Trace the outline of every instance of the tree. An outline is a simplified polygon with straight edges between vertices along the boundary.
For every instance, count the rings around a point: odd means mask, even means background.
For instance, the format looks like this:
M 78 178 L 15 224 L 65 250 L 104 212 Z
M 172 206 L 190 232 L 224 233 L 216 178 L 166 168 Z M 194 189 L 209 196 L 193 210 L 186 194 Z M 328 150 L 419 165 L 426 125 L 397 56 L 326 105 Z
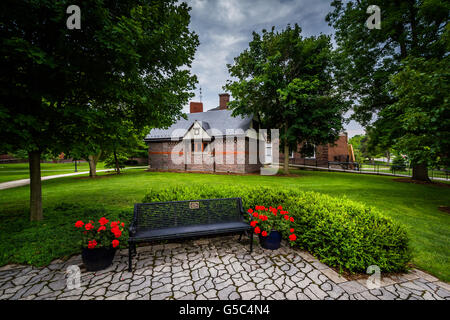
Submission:
M 298 143 L 306 141 L 311 144 L 316 144 L 334 142 L 342 128 L 342 116 L 346 105 L 333 90 L 332 78 L 330 70 L 331 52 L 331 46 L 329 37 L 322 35 L 316 37 L 302 38 L 301 29 L 297 24 L 293 27 L 288 25 L 286 29 L 280 32 L 275 32 L 274 28 L 270 31 L 263 30 L 261 35 L 253 31 L 253 39 L 249 44 L 249 48 L 236 57 L 233 65 L 228 65 L 230 75 L 238 79 L 234 81 L 228 81 L 224 88 L 232 93 L 234 99 L 229 105 L 233 111 L 233 115 L 246 115 L 253 114 L 259 119 L 263 127 L 281 129 L 280 137 L 284 150 L 284 172 L 288 173 L 288 159 L 289 149 L 296 149 Z
M 401 61 L 409 57 L 417 57 L 441 59 L 448 52 L 444 43 L 440 40 L 449 17 L 450 6 L 448 2 L 444 2 L 431 0 L 427 1 L 412 0 L 408 1 L 392 1 L 384 0 L 372 1 L 362 0 L 345 2 L 337 0 L 332 2 L 334 10 L 328 14 L 326 19 L 335 30 L 335 37 L 338 48 L 335 58 L 336 73 L 340 89 L 346 95 L 349 100 L 354 101 L 354 118 L 364 125 L 368 126 L 375 115 L 397 102 L 398 97 L 394 94 L 395 86 L 390 80 L 391 76 L 400 71 Z M 376 131 L 386 137 L 383 142 L 390 146 L 395 144 L 394 137 L 397 137 L 399 124 L 394 121 L 395 118 L 382 116 L 377 118 Z M 381 29 L 367 29 L 364 24 L 369 15 L 365 12 L 370 5 L 378 5 L 381 9 Z M 417 179 L 420 175 L 414 174 L 418 170 L 423 171 L 423 164 L 413 162 L 413 176 Z
M 364 156 L 363 156 L 361 148 L 362 148 L 362 139 L 366 136 L 362 135 L 356 135 L 349 139 L 348 143 L 352 145 L 353 150 L 356 162 L 360 162 L 363 160 Z
M 24 149 L 28 151 L 30 168 L 30 220 L 42 220 L 42 209 L 40 167 L 40 155 L 47 150 L 61 151 L 70 149 L 83 133 L 94 111 L 111 112 L 132 121 L 137 128 L 149 125 L 156 127 L 169 125 L 179 116 L 195 85 L 196 79 L 189 70 L 199 38 L 188 28 L 190 18 L 188 5 L 176 1 L 152 2 L 141 0 L 105 1 L 83 1 L 81 8 L 81 29 L 69 30 L 66 25 L 68 1 L 34 0 L 5 0 L 0 3 L 1 66 L 0 83 L 0 121 L 1 149 L 15 150 Z
M 115 164 L 113 166 L 118 174 L 120 174 L 120 169 L 124 167 L 125 162 L 132 153 L 137 152 L 135 151 L 146 144 L 143 141 L 144 135 L 150 131 L 149 127 L 145 127 L 142 129 L 136 129 L 131 121 L 116 119 L 116 121 L 112 121 L 108 123 L 108 131 L 107 140 L 104 146 L 104 157 L 108 164 Z
M 428 180 L 428 165 L 449 166 L 450 162 L 450 130 L 450 56 L 446 57 L 440 60 L 435 59 L 413 58 L 405 60 L 400 72 L 393 77 L 392 81 L 395 86 L 394 94 L 398 101 L 380 112 L 380 117 L 378 121 L 398 123 L 397 133 L 393 138 L 395 148 L 408 155 L 409 160 L 419 168 L 413 172 L 413 179 Z

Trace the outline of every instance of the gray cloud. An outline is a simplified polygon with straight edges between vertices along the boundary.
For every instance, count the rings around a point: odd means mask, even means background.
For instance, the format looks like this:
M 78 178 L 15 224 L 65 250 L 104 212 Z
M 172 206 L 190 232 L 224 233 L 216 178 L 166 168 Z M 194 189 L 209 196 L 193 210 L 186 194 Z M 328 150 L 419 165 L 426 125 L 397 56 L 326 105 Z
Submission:
M 191 23 L 190 28 L 198 34 L 200 42 L 192 67 L 192 73 L 197 75 L 199 82 L 198 86 L 202 88 L 202 101 L 206 110 L 216 107 L 219 101 L 218 94 L 224 92 L 222 88 L 230 78 L 226 65 L 233 62 L 233 58 L 237 56 L 246 48 L 251 40 L 253 30 L 260 33 L 262 29 L 270 29 L 273 25 L 278 30 L 284 29 L 288 25 L 298 23 L 301 27 L 305 36 L 319 35 L 320 33 L 332 34 L 333 30 L 325 21 L 326 14 L 331 10 L 330 1 L 326 0 L 202 0 L 186 0 L 191 9 Z M 195 101 L 199 100 L 199 92 L 197 88 Z M 184 111 L 189 113 L 189 107 L 185 106 Z

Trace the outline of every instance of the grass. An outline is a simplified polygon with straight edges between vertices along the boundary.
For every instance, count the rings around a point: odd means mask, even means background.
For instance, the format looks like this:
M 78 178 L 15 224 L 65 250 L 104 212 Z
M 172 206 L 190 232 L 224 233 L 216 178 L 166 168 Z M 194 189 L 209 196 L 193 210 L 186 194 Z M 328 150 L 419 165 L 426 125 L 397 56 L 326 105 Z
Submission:
M 119 216 L 125 221 L 131 217 L 133 204 L 141 201 L 149 188 L 164 188 L 168 186 L 181 184 L 189 186 L 193 181 L 206 184 L 261 185 L 277 188 L 293 187 L 306 191 L 314 191 L 338 197 L 343 196 L 376 207 L 385 214 L 405 225 L 410 235 L 413 252 L 413 263 L 418 267 L 429 272 L 445 281 L 450 281 L 450 214 L 438 210 L 438 206 L 450 206 L 450 188 L 426 185 L 396 182 L 393 177 L 353 174 L 348 173 L 293 170 L 294 176 L 224 175 L 148 172 L 141 170 L 130 169 L 118 175 L 100 173 L 100 177 L 95 179 L 84 177 L 70 177 L 43 181 L 44 222 L 31 224 L 28 220 L 29 192 L 28 187 L 22 187 L 0 191 L 0 218 L 3 222 L 0 226 L 0 247 L 8 252 L 14 238 L 14 255 L 6 254 L 0 257 L 0 265 L 9 262 L 32 263 L 41 265 L 57 257 L 78 252 L 77 248 L 62 241 L 69 238 L 72 223 L 79 217 L 88 215 L 95 216 L 105 213 Z M 47 245 L 45 260 L 36 260 L 29 244 L 32 240 L 36 243 L 35 249 L 43 250 Z M 89 208 L 101 208 L 95 213 L 89 213 L 82 207 L 77 209 L 76 204 Z M 63 209 L 68 205 L 76 205 L 71 209 Z M 19 255 L 21 250 L 25 250 L 27 254 Z M 59 206 L 64 201 L 65 206 Z M 56 241 L 52 246 L 51 241 Z
M 29 178 L 29 167 L 28 163 L 14 163 L 12 164 L 0 164 L 0 183 L 10 181 Z M 75 163 L 41 163 L 41 176 L 45 176 L 62 174 L 75 172 Z M 81 162 L 77 164 L 77 168 L 78 172 L 85 171 L 89 171 L 89 166 L 87 162 Z M 98 170 L 104 169 L 104 163 L 100 161 L 97 165 Z

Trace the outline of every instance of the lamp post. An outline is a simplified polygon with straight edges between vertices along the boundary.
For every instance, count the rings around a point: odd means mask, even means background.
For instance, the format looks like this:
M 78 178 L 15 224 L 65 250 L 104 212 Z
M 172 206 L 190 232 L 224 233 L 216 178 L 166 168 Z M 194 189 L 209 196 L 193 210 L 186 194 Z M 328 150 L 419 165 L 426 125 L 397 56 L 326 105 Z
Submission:
M 75 158 L 74 162 L 75 160 L 75 172 L 77 172 L 77 161 Z

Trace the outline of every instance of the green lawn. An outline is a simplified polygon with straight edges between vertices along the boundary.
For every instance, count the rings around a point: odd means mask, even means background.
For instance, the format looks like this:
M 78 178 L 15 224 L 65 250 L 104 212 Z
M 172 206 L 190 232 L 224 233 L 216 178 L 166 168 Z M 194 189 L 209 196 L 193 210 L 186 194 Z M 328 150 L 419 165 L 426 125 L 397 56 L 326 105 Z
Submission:
M 103 204 L 109 212 L 125 211 L 129 218 L 132 214 L 132 207 L 135 202 L 140 202 L 150 187 L 163 188 L 167 186 L 181 184 L 188 185 L 194 182 L 209 184 L 246 184 L 270 186 L 277 188 L 292 187 L 307 191 L 315 191 L 339 197 L 344 196 L 376 207 L 387 215 L 404 224 L 409 231 L 414 257 L 412 262 L 418 267 L 431 273 L 445 281 L 450 281 L 450 214 L 438 210 L 438 206 L 450 206 L 450 188 L 397 182 L 393 181 L 394 177 L 298 170 L 294 171 L 298 176 L 217 175 L 186 173 L 161 173 L 130 169 L 119 175 L 109 174 L 97 179 L 70 177 L 44 181 L 43 186 L 44 208 L 52 208 L 63 202 L 70 204 L 82 204 L 93 207 Z M 21 232 L 36 227 L 27 221 L 27 212 L 29 196 L 28 186 L 0 191 L 0 218 L 4 221 L 20 220 L 20 224 L 15 224 L 12 232 L 4 222 L 0 226 L 0 239 L 7 242 L 11 233 L 16 233 L 15 239 L 20 239 Z M 58 216 L 56 220 L 49 216 L 47 222 L 37 223 L 38 227 L 54 223 L 59 225 L 73 223 L 74 217 L 67 213 L 71 219 Z M 34 241 L 45 241 L 40 238 Z M 63 211 L 60 215 L 66 215 Z
M 29 167 L 28 163 L 14 163 L 12 164 L 0 164 L 0 183 L 10 181 L 29 178 Z M 62 174 L 75 172 L 75 163 L 41 163 L 41 176 L 45 176 Z M 77 168 L 78 172 L 85 171 L 89 171 L 89 166 L 87 162 L 82 162 L 77 164 Z M 96 165 L 98 170 L 104 169 L 104 165 L 101 161 Z

